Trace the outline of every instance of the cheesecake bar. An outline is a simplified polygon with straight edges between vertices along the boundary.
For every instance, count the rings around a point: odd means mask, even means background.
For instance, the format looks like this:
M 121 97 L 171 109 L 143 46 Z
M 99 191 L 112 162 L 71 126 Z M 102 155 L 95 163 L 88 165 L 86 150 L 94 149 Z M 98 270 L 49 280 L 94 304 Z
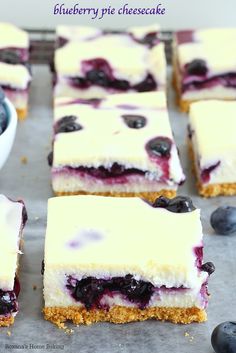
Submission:
M 177 150 L 173 137 L 169 121 L 164 91 L 143 93 L 110 95 L 102 100 L 75 100 L 62 98 L 57 100 L 55 110 L 52 173 L 52 184 L 54 192 L 58 195 L 81 194 L 94 194 L 108 196 L 138 196 L 153 200 L 159 195 L 174 197 L 178 186 L 185 178 L 181 167 Z
M 29 63 L 29 38 L 27 33 L 11 24 L 5 23 L 0 23 L 0 86 L 3 88 L 6 95 L 11 101 L 15 107 L 17 111 L 19 119 L 23 119 L 26 117 L 28 109 L 28 96 L 29 86 L 31 79 L 31 69 Z
M 27 220 L 27 216 L 24 204 L 22 201 L 13 201 L 2 195 L 0 195 L 0 240 L 1 244 L 0 251 L 0 326 L 8 326 L 14 323 L 14 318 L 18 312 L 18 297 L 20 290 L 20 286 L 18 278 L 19 256 L 21 253 L 22 231 Z
M 236 141 L 235 137 L 236 121 L 236 101 L 224 101 L 210 100 L 208 101 L 196 102 L 190 105 L 189 138 L 190 154 L 194 164 L 194 168 L 196 175 L 199 194 L 206 197 L 211 197 L 221 195 L 236 195 Z
M 210 28 L 212 29 L 181 31 L 176 33 L 174 41 L 174 83 L 177 93 L 178 103 L 182 111 L 188 111 L 190 103 L 195 101 L 211 99 L 232 100 L 236 100 L 236 28 Z
M 54 67 L 54 93 L 55 97 L 61 97 L 66 96 L 76 98 L 88 99 L 95 98 L 103 98 L 109 94 L 118 93 L 133 92 L 154 91 L 164 89 L 166 84 L 166 62 L 164 50 L 164 44 L 159 40 L 158 36 L 159 26 L 138 27 L 127 29 L 127 31 L 108 31 L 87 27 L 72 27 L 60 26 L 57 30 L 57 36 Z
M 107 321 L 115 323 L 122 323 L 152 319 L 165 320 L 177 323 L 201 322 L 206 320 L 206 308 L 208 301 L 207 281 L 209 276 L 214 270 L 214 265 L 210 262 L 203 264 L 203 241 L 200 211 L 193 206 L 191 199 L 184 197 L 178 197 L 171 199 L 160 197 L 153 203 L 148 203 L 139 198 L 117 198 L 94 196 L 66 196 L 48 199 L 48 216 L 45 247 L 44 288 L 45 306 L 43 310 L 46 319 L 62 327 L 65 320 L 72 320 L 74 324 L 89 324 L 100 321 Z

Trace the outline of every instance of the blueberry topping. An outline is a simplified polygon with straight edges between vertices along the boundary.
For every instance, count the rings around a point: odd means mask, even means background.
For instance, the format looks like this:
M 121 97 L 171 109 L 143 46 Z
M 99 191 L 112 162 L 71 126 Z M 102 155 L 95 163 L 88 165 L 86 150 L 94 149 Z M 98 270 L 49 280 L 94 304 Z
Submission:
M 143 128 L 146 124 L 146 118 L 140 115 L 128 114 L 124 114 L 126 115 L 122 115 L 122 117 L 129 128 L 138 129 Z
M 55 127 L 55 133 L 66 133 L 71 132 L 78 131 L 82 129 L 82 126 L 78 123 L 76 121 L 77 117 L 75 116 L 65 116 L 58 121 Z
M 215 270 L 215 266 L 212 262 L 208 262 L 206 263 L 201 266 L 201 270 L 208 273 L 210 276 Z
M 224 322 L 220 324 L 214 329 L 212 333 L 211 340 L 212 346 L 215 352 L 216 353 L 235 353 L 236 351 L 236 322 L 232 322 L 228 321 L 229 322 Z
M 133 89 L 139 92 L 144 92 L 149 91 L 156 90 L 157 86 L 157 85 L 152 75 L 150 74 L 148 74 L 146 78 L 140 83 L 134 86 Z
M 24 227 L 28 219 L 28 214 L 25 206 L 22 200 L 23 205 L 22 214 L 22 222 Z
M 124 277 L 114 277 L 110 279 L 99 279 L 92 277 L 88 277 L 81 280 L 77 280 L 69 276 L 67 282 L 66 286 L 69 291 L 74 299 L 83 303 L 87 309 L 96 308 L 101 307 L 100 302 L 101 299 L 104 294 L 115 293 L 119 292 L 125 296 L 130 302 L 133 302 L 138 304 L 140 308 L 144 308 L 148 303 L 153 293 L 154 289 L 153 285 L 149 282 L 134 279 L 133 275 L 127 275 Z
M 0 86 L 0 103 L 2 103 L 5 98 L 5 94 L 2 88 Z
M 226 235 L 236 232 L 236 207 L 228 206 L 224 206 L 216 209 L 212 214 L 210 220 L 211 225 L 215 231 L 216 233 Z
M 17 64 L 21 64 L 21 60 L 20 58 L 15 52 L 11 51 L 7 51 L 3 50 L 5 51 L 0 51 L 0 61 L 6 63 L 15 65 Z
M 48 165 L 51 167 L 53 164 L 53 151 L 51 151 L 48 155 L 47 159 L 48 161 Z
M 206 75 L 208 70 L 205 61 L 201 59 L 196 59 L 186 65 L 186 70 L 188 74 L 189 75 L 200 76 L 204 76 Z
M 148 32 L 142 40 L 140 40 L 141 45 L 142 44 L 146 44 L 150 47 L 151 47 L 157 43 L 158 43 L 158 33 L 156 32 L 150 32 L 149 34 Z
M 7 126 L 7 113 L 4 105 L 0 103 L 0 135 L 6 130 Z
M 122 80 L 114 79 L 111 83 L 111 87 L 118 90 L 125 91 L 129 89 L 130 87 L 129 82 L 126 80 Z
M 94 84 L 96 84 L 100 86 L 107 87 L 109 84 L 109 79 L 106 74 L 103 70 L 92 69 L 86 73 L 86 76 L 87 80 Z
M 169 158 L 172 145 L 172 143 L 170 139 L 165 137 L 157 137 L 148 142 L 148 143 L 146 147 L 148 151 L 150 151 L 151 154 L 158 157 L 164 157 Z
M 88 82 L 85 78 L 79 77 L 72 77 L 71 79 L 70 77 L 70 82 L 71 82 L 73 86 L 81 88 L 87 88 L 89 87 L 89 83 Z
M 191 199 L 189 197 L 179 196 L 176 197 L 172 199 L 164 198 L 166 197 L 161 196 L 154 202 L 153 207 L 157 207 L 164 208 L 171 212 L 176 213 L 185 213 L 190 212 L 196 209 L 193 204 Z

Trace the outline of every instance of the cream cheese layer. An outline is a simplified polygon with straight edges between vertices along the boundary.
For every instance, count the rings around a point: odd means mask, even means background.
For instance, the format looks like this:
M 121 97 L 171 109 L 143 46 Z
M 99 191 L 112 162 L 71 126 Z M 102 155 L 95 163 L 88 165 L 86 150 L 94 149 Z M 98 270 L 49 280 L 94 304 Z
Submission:
M 0 195 L 0 226 L 1 232 L 0 237 L 1 241 L 0 254 L 0 289 L 5 290 L 13 290 L 14 284 L 14 280 L 16 271 L 17 263 L 17 259 L 19 252 L 19 239 L 21 231 L 22 223 L 22 218 L 23 204 L 19 202 L 14 202 L 10 200 L 3 195 Z
M 193 132 L 192 137 L 194 150 L 199 164 L 197 166 L 200 176 L 201 170 L 205 170 L 213 166 L 218 165 L 210 174 L 210 178 L 207 183 L 236 183 L 236 142 L 235 138 L 236 122 L 235 118 L 236 114 L 236 102 L 228 102 L 212 100 L 193 103 L 190 109 L 190 125 Z M 211 132 L 209 134 L 209 127 L 211 128 Z
M 0 35 L 0 49 L 14 48 L 18 48 L 27 49 L 29 46 L 29 38 L 28 33 L 13 25 L 14 24 L 4 23 L 0 23 L 0 33 L 3 35 Z
M 202 228 L 200 220 L 200 211 L 196 210 L 186 213 L 176 214 L 161 208 L 155 208 L 139 198 L 119 198 L 88 196 L 52 197 L 48 202 L 48 217 L 45 248 L 45 291 L 62 291 L 65 284 L 65 275 L 71 275 L 78 279 L 93 276 L 97 278 L 108 278 L 132 274 L 135 278 L 150 282 L 157 287 L 166 286 L 167 288 L 178 287 L 191 288 L 199 292 L 202 284 L 206 281 L 208 273 L 199 271 L 196 265 L 196 257 L 195 248 L 202 247 Z

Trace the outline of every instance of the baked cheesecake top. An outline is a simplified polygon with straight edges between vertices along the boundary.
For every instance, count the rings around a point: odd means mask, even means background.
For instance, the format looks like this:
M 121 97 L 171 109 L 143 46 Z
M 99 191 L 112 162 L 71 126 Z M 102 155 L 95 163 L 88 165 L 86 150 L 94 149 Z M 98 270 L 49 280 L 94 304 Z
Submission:
M 75 275 L 77 279 L 92 276 L 99 278 L 107 278 L 132 274 L 138 279 L 149 281 L 156 286 L 178 287 L 183 286 L 187 288 L 196 287 L 200 288 L 207 274 L 198 270 L 197 265 L 196 249 L 202 246 L 202 228 L 200 220 L 200 213 L 198 209 L 185 213 L 174 213 L 162 208 L 156 208 L 139 198 L 119 198 L 88 196 L 52 197 L 48 202 L 48 217 L 45 248 L 45 272 L 57 271 L 66 275 Z
M 184 179 L 170 125 L 166 105 L 165 92 L 158 92 L 154 93 L 150 93 L 115 96 L 105 99 L 94 105 L 91 105 L 79 103 L 57 106 L 55 110 L 55 131 L 53 167 L 59 168 L 65 166 L 70 166 L 75 168 L 79 166 L 96 167 L 103 166 L 109 169 L 114 162 L 129 168 L 137 168 L 140 170 L 154 172 L 149 177 L 153 179 L 160 179 L 162 172 L 160 167 L 163 167 L 163 163 L 168 163 L 169 179 L 173 179 L 177 184 Z M 63 128 L 67 125 L 75 124 L 76 130 L 69 133 Z
M 166 63 L 164 49 L 164 44 L 160 42 L 157 37 L 152 43 L 151 39 L 147 39 L 147 43 L 142 43 L 143 37 L 148 31 L 152 30 L 151 34 L 153 35 L 153 27 L 140 29 L 136 27 L 127 32 L 115 33 L 109 31 L 105 33 L 94 28 L 64 27 L 59 27 L 57 32 L 59 36 L 63 36 L 68 40 L 66 44 L 56 50 L 55 57 L 55 68 L 58 75 L 72 77 L 84 77 L 87 65 L 92 65 L 91 61 L 96 59 L 103 60 L 104 64 L 104 70 L 108 71 L 106 74 L 117 79 L 126 80 L 133 85 L 138 84 L 145 79 L 148 73 L 153 75 L 159 84 L 165 84 L 166 76 Z M 157 31 L 158 27 L 154 29 Z
M 202 160 L 219 160 L 221 159 L 226 160 L 233 157 L 236 165 L 236 142 L 235 138 L 236 124 L 236 102 L 232 101 L 232 102 L 212 100 L 193 103 L 190 108 L 190 122 L 191 128 L 194 132 L 194 141 L 196 145 L 198 153 Z M 211 129 L 209 134 L 209 128 Z
M 19 28 L 12 24 L 8 23 L 0 23 L 0 49 L 9 48 L 21 48 L 25 49 L 29 47 L 29 37 L 27 32 Z
M 178 58 L 179 65 L 182 69 L 195 60 L 203 60 L 205 63 L 205 75 L 202 76 L 212 76 L 212 74 L 216 75 L 236 71 L 236 28 L 211 28 L 209 29 L 191 31 L 180 31 L 176 33 L 176 38 Z M 194 70 L 191 70 L 190 74 L 194 75 Z M 198 74 L 195 76 L 201 76 Z
M 21 229 L 23 222 L 22 217 L 22 213 L 24 205 L 20 202 L 13 202 L 3 195 L 0 195 L 0 239 L 1 243 L 0 250 L 0 289 L 5 290 L 12 290 L 14 286 L 14 281 L 17 265 L 17 257 L 19 253 L 19 238 Z
M 101 29 L 95 27 L 83 26 L 63 25 L 59 25 L 56 29 L 56 36 L 60 38 L 63 38 L 70 41 L 75 40 L 79 41 L 80 40 L 86 40 L 97 37 L 110 32 L 114 32 L 115 31 L 110 31 L 108 30 L 104 31 Z M 151 24 L 153 25 L 143 26 L 138 26 L 130 27 L 123 31 L 118 31 L 116 32 L 123 33 L 128 33 L 132 34 L 135 38 L 139 39 L 143 39 L 146 35 L 152 33 L 156 33 L 160 30 L 160 26 L 157 24 Z

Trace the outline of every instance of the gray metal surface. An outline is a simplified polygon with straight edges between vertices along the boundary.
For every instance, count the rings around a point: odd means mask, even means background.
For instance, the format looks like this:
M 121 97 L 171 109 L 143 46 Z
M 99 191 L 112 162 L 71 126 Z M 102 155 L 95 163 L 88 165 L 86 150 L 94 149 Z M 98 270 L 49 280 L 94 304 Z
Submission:
M 0 330 L 0 352 L 61 352 L 70 353 L 74 352 L 83 353 L 93 352 L 102 353 L 134 353 L 138 352 L 151 353 L 212 353 L 210 342 L 210 335 L 215 325 L 224 320 L 234 320 L 236 316 L 236 257 L 235 253 L 236 245 L 236 236 L 221 237 L 214 234 L 209 224 L 209 217 L 212 211 L 218 206 L 226 203 L 232 205 L 236 205 L 236 197 L 218 198 L 205 200 L 197 196 L 193 177 L 191 173 L 191 165 L 187 157 L 186 136 L 187 117 L 179 113 L 173 103 L 173 93 L 170 94 L 170 113 L 173 130 L 181 155 L 181 159 L 188 181 L 179 189 L 179 194 L 186 194 L 191 196 L 198 207 L 202 208 L 202 218 L 205 237 L 205 260 L 214 262 L 217 270 L 210 280 L 209 288 L 212 295 L 208 310 L 208 322 L 201 324 L 193 324 L 186 326 L 152 321 L 122 325 L 106 324 L 97 324 L 90 326 L 73 327 L 74 333 L 69 335 L 43 319 L 41 312 L 43 304 L 42 289 L 41 262 L 43 258 L 44 234 L 45 236 L 47 198 L 52 196 L 50 184 L 50 171 L 46 161 L 47 154 L 50 150 L 50 140 L 52 121 L 52 100 L 49 70 L 46 66 L 39 66 L 34 68 L 34 79 L 31 90 L 30 106 L 30 113 L 28 119 L 24 122 L 19 124 L 14 148 L 7 163 L 0 172 L 0 192 L 14 198 L 21 197 L 25 200 L 29 215 L 29 219 L 25 232 L 25 244 L 21 264 L 20 278 L 22 290 L 20 296 L 20 312 L 13 327 Z M 27 157 L 27 164 L 21 164 L 21 157 Z M 49 349 L 47 345 L 55 345 Z M 32 289 L 35 284 L 37 289 Z

